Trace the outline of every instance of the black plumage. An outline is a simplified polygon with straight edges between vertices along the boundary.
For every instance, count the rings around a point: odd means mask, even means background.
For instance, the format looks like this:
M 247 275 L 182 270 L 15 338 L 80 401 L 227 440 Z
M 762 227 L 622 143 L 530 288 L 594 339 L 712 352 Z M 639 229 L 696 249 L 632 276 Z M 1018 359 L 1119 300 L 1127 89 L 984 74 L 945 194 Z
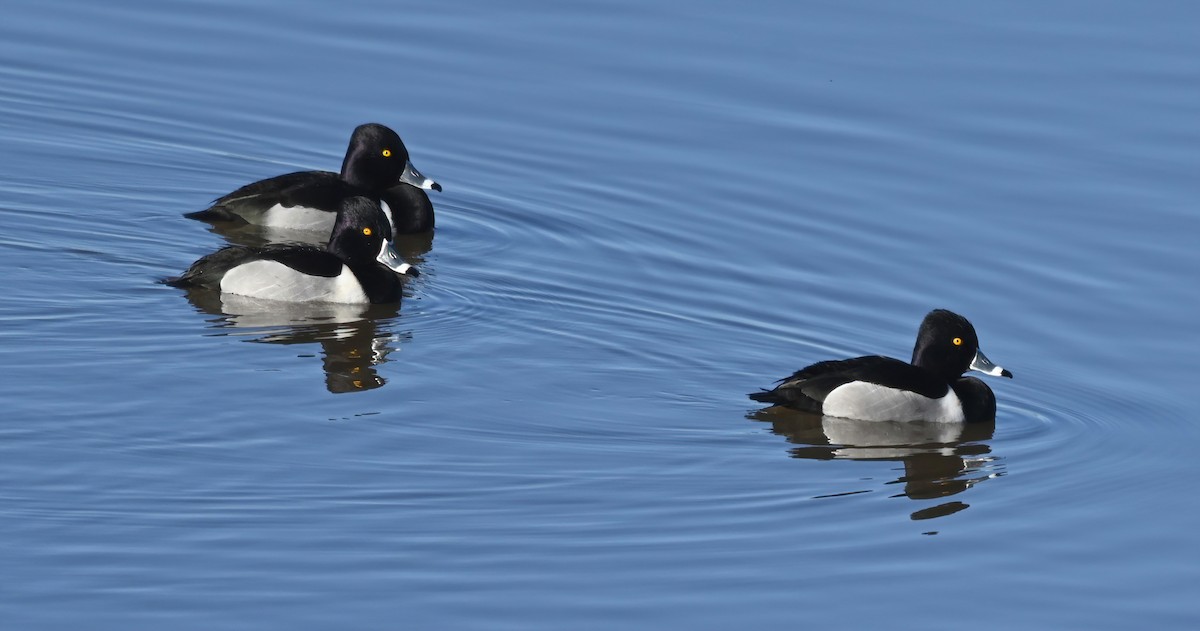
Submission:
M 978 379 L 960 376 L 971 368 L 1011 378 L 1011 373 L 994 365 L 979 351 L 977 334 L 970 322 L 961 316 L 947 310 L 937 309 L 928 313 L 920 326 L 911 362 L 875 355 L 842 360 L 823 361 L 808 366 L 778 381 L 776 388 L 748 394 L 752 400 L 817 413 L 827 412 L 825 404 L 831 393 L 846 384 L 861 383 L 881 386 L 897 393 L 911 393 L 930 400 L 940 400 L 953 388 L 967 420 L 983 420 L 994 417 L 996 406 L 994 395 L 988 386 Z M 879 407 L 884 408 L 895 402 L 879 400 Z M 874 395 L 882 399 L 886 393 Z
M 197 287 L 220 290 L 226 275 L 235 268 L 256 261 L 276 261 L 306 277 L 331 279 L 340 276 L 347 267 L 357 280 L 370 303 L 394 302 L 400 299 L 402 284 L 396 271 L 377 260 L 381 252 L 391 247 L 385 244 L 388 226 L 380 206 L 365 197 L 351 197 L 342 201 L 328 245 L 324 248 L 300 244 L 273 244 L 258 247 L 227 246 L 196 261 L 181 276 L 165 279 L 163 283 L 180 288 Z M 416 269 L 412 268 L 406 273 L 416 275 Z
M 423 177 L 412 167 L 407 149 L 394 131 L 380 124 L 364 124 L 354 130 L 340 172 L 320 171 L 299 171 L 253 182 L 215 200 L 209 208 L 184 215 L 189 218 L 213 222 L 228 221 L 243 221 L 256 224 L 266 223 L 265 214 L 277 205 L 287 209 L 306 208 L 330 213 L 330 223 L 342 200 L 352 196 L 362 196 L 387 203 L 396 235 L 430 231 L 434 225 L 433 205 L 420 185 L 441 191 L 440 185 Z

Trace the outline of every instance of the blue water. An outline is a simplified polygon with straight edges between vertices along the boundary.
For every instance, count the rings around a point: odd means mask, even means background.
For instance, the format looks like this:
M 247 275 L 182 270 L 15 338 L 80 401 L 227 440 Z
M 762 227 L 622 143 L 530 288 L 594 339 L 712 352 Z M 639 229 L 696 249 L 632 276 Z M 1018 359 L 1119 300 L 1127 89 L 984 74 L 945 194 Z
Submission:
M 495 629 L 962 628 L 1193 629 L 1200 619 L 1194 444 L 1200 436 L 1194 403 L 1200 179 L 1200 44 L 1192 5 L 1062 1 L 982 4 L 725 2 L 487 3 L 83 2 L 14 0 L 0 26 L 0 517 L 0 629 Z M 399 130 L 420 171 L 442 183 L 435 236 L 401 244 L 423 271 L 398 308 L 269 310 L 191 298 L 157 282 L 233 238 L 180 216 L 251 180 L 299 169 L 337 169 L 352 127 L 374 120 Z M 813 361 L 878 352 L 907 359 L 921 316 L 939 306 L 970 317 L 988 356 L 1016 375 L 990 381 L 1000 403 L 996 425 L 953 436 L 922 426 L 864 428 L 762 410 L 744 396 Z

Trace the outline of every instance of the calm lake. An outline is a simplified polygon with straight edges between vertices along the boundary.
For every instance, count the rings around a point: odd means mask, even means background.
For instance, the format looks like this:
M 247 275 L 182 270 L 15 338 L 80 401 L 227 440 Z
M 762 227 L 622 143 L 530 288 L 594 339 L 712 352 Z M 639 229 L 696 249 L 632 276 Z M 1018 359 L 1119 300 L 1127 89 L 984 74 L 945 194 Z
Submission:
M 1200 4 L 1068 1 L 992 3 L 749 2 L 310 2 L 9 0 L 0 30 L 0 629 L 873 629 L 1194 629 L 1200 626 L 1196 398 L 1200 256 Z M 192 296 L 158 282 L 229 241 L 252 240 L 181 216 L 250 181 L 300 169 L 338 169 L 352 128 L 369 121 L 396 128 L 420 171 L 439 182 L 436 233 L 399 244 L 422 272 L 398 307 L 269 309 Z M 814 361 L 876 353 L 908 359 L 920 318 L 939 306 L 969 317 L 988 356 L 1016 376 L 989 380 L 999 403 L 994 427 L 860 424 L 766 411 L 745 396 Z

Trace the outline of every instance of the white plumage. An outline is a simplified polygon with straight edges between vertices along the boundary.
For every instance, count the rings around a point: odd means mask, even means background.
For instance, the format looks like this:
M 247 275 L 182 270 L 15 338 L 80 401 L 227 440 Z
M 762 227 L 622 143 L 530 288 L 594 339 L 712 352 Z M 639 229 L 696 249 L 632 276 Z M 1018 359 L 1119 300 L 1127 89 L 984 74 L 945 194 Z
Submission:
M 912 392 L 860 381 L 854 381 L 837 387 L 828 394 L 823 403 L 822 412 L 827 415 L 871 421 L 897 420 L 927 420 L 932 422 L 959 423 L 964 421 L 963 409 L 959 397 L 949 388 L 945 396 L 934 399 Z
M 349 268 L 343 265 L 340 275 L 333 277 L 326 277 L 306 275 L 277 261 L 259 260 L 239 265 L 229 270 L 222 279 L 220 289 L 224 292 L 263 299 L 293 302 L 313 301 L 350 304 L 370 302 L 357 278 Z
M 257 223 L 269 227 L 278 227 L 302 230 L 329 232 L 334 225 L 336 214 L 332 212 L 318 210 L 302 206 L 288 207 L 276 204 L 266 210 L 257 218 L 251 217 L 248 212 L 245 217 L 250 223 Z

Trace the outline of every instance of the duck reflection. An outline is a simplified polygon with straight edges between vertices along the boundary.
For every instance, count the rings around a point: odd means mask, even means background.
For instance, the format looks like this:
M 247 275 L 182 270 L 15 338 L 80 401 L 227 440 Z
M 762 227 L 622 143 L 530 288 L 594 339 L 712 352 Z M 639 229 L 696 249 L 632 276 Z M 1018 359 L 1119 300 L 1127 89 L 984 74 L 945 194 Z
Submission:
M 797 446 L 789 450 L 791 457 L 818 460 L 896 461 L 903 464 L 903 475 L 887 484 L 903 484 L 903 490 L 895 495 L 917 500 L 945 498 L 958 494 L 985 480 L 1001 475 L 992 463 L 996 460 L 986 442 L 992 438 L 995 430 L 995 420 L 967 423 L 861 421 L 821 415 L 775 407 L 756 411 L 749 416 L 753 420 L 771 423 L 773 433 L 783 436 Z M 949 501 L 910 513 L 913 520 L 927 519 L 955 513 L 970 506 L 960 501 Z
M 201 289 L 188 290 L 187 298 L 198 311 L 219 317 L 211 321 L 214 328 L 237 329 L 218 333 L 222 335 L 243 335 L 250 342 L 289 345 L 320 344 L 326 389 L 333 393 L 360 392 L 381 387 L 387 382 L 376 369 L 407 335 L 381 332 L 378 323 L 398 316 L 400 304 L 389 304 L 279 303 Z

